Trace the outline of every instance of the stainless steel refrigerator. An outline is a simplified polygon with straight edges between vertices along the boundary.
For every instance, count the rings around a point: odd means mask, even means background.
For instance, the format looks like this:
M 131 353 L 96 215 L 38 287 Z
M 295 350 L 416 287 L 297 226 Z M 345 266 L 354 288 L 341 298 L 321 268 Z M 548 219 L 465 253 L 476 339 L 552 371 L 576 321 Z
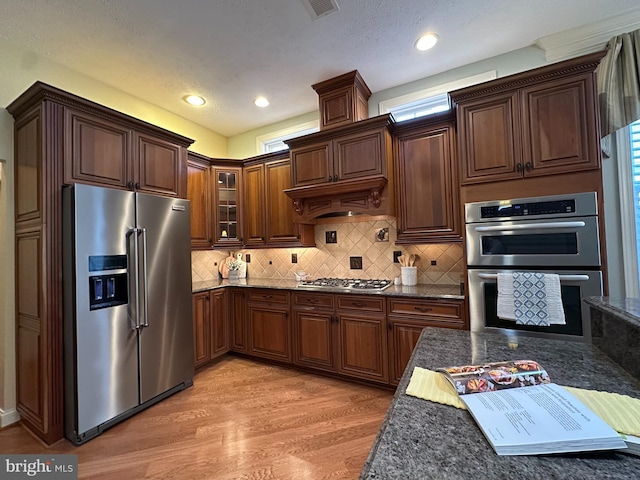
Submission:
M 93 186 L 78 184 L 63 189 L 63 251 L 65 390 L 65 436 L 78 446 L 116 423 L 192 384 L 194 365 L 191 289 L 190 226 L 189 201 Z

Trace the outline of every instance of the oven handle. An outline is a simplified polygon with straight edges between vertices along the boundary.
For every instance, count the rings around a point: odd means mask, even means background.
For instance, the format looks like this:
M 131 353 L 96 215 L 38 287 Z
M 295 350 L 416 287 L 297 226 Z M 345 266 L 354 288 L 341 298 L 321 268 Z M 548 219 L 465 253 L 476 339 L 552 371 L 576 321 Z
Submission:
M 591 278 L 587 275 L 558 275 L 561 282 L 564 281 L 587 281 Z M 496 280 L 498 275 L 494 274 L 481 273 L 477 276 L 482 279 L 489 279 Z
M 552 222 L 532 224 L 507 225 L 489 226 L 481 226 L 475 227 L 475 231 L 479 232 L 502 231 L 537 229 L 546 229 L 569 228 L 585 227 L 586 223 L 583 221 L 575 221 L 571 222 Z

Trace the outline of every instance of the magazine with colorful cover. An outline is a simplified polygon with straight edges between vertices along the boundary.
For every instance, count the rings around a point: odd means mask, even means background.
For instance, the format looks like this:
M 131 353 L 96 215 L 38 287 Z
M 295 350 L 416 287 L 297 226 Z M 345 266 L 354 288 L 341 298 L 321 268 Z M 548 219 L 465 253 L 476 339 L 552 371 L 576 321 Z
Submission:
M 625 442 L 617 432 L 565 389 L 551 382 L 548 374 L 537 362 L 530 360 L 520 360 L 483 364 L 445 367 L 437 369 L 453 384 L 467 408 L 498 455 L 531 455 L 619 449 L 627 448 Z

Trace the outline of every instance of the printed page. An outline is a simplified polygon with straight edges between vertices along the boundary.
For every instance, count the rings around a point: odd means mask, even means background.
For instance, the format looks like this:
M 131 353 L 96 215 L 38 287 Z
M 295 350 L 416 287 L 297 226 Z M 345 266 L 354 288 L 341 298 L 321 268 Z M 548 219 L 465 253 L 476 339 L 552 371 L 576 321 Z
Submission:
M 560 386 L 553 384 L 541 384 L 525 388 L 494 391 L 476 395 L 467 395 L 461 397 L 483 432 L 499 455 L 508 455 L 537 454 L 625 448 L 625 444 L 621 436 L 578 400 Z
M 460 395 L 488 392 L 498 390 L 537 385 L 550 382 L 549 375 L 537 362 L 530 360 L 520 360 L 490 363 L 479 365 L 456 366 L 437 369 L 438 372 L 444 373 Z

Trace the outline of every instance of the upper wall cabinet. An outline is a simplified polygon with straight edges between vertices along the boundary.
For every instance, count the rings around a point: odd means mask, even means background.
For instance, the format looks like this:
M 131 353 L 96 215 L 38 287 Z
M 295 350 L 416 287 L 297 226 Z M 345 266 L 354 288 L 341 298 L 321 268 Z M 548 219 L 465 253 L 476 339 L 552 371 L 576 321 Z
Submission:
M 356 69 L 343 75 L 312 85 L 313 89 L 317 92 L 319 98 L 320 130 L 347 125 L 368 118 L 368 100 L 372 93 Z
M 138 191 L 159 195 L 186 198 L 187 148 L 191 141 L 164 131 L 142 129 L 119 118 L 113 119 L 96 110 L 71 106 L 64 106 L 64 182 L 68 184 L 78 182 Z
M 484 83 L 449 93 L 457 108 L 458 140 L 461 170 L 461 181 L 463 185 L 596 169 L 600 167 L 599 138 L 597 115 L 597 99 L 594 71 L 605 52 L 599 52 Z
M 396 125 L 394 137 L 396 163 L 397 201 L 397 213 L 398 229 L 396 244 L 408 244 L 461 241 L 461 226 L 459 212 L 459 187 L 455 140 L 455 115 L 452 111 L 400 123 Z
M 313 225 L 295 223 L 292 200 L 283 192 L 291 186 L 291 165 L 288 152 L 278 152 L 251 158 L 246 160 L 243 173 L 244 179 L 244 204 L 243 208 L 245 240 L 246 247 L 288 247 L 315 246 Z
M 211 175 L 210 162 L 209 158 L 193 152 L 188 152 L 187 187 L 187 197 L 190 201 L 191 245 L 193 249 L 210 248 L 213 242 L 212 226 L 211 199 Z
M 298 221 L 309 221 L 323 214 L 341 211 L 354 211 L 371 215 L 386 214 L 393 214 L 392 153 L 391 129 L 394 123 L 390 113 L 362 121 L 289 140 L 293 188 L 286 190 L 286 194 L 294 201 Z
M 242 205 L 243 196 L 242 167 L 230 167 L 213 165 L 211 174 L 213 185 L 212 193 L 213 205 L 213 243 L 215 247 L 234 248 L 244 245 L 242 236 L 243 228 Z

